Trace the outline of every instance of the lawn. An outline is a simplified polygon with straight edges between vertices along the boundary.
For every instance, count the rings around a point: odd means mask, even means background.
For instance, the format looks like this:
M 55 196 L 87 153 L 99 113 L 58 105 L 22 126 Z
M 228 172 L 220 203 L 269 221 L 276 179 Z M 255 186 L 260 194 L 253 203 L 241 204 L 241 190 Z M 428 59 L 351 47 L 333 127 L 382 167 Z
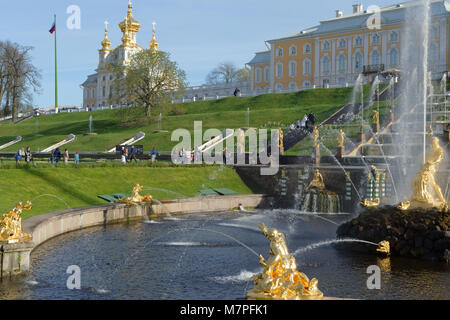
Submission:
M 115 167 L 77 168 L 68 167 L 30 169 L 0 169 L 2 180 L 0 187 L 0 212 L 5 213 L 19 201 L 33 200 L 33 210 L 24 212 L 23 219 L 39 214 L 69 208 L 95 205 L 107 203 L 96 196 L 103 194 L 123 193 L 130 194 L 134 185 L 138 183 L 145 188 L 141 194 L 150 194 L 156 199 L 163 199 L 199 196 L 198 190 L 209 188 L 227 188 L 242 194 L 250 194 L 260 190 L 252 190 L 244 183 L 232 168 L 220 166 L 201 166 L 197 167 Z
M 23 141 L 1 151 L 16 152 L 19 148 L 30 146 L 33 152 L 38 152 L 66 138 L 70 134 L 77 135 L 77 140 L 63 147 L 67 147 L 70 152 L 100 152 L 105 151 L 130 138 L 140 131 L 146 132 L 146 137 L 139 142 L 147 152 L 154 146 L 160 151 L 170 151 L 179 141 L 171 141 L 171 131 L 182 127 L 192 132 L 195 121 L 202 121 L 203 129 L 215 128 L 219 129 L 247 127 L 266 128 L 285 127 L 299 119 L 306 113 L 313 112 L 320 122 L 324 120 L 349 101 L 353 88 L 340 88 L 338 89 L 316 89 L 284 94 L 267 94 L 254 97 L 233 97 L 216 100 L 173 105 L 165 110 L 160 124 L 156 115 L 149 121 L 139 121 L 133 124 L 124 123 L 123 113 L 128 111 L 109 110 L 77 113 L 66 113 L 37 117 L 15 124 L 8 122 L 0 122 L 0 145 L 13 140 L 18 136 L 23 136 Z M 89 118 L 92 114 L 93 121 L 93 131 L 98 134 L 94 136 L 83 135 L 89 130 Z M 168 132 L 153 133 L 160 128 Z M 159 110 L 153 113 L 159 115 Z

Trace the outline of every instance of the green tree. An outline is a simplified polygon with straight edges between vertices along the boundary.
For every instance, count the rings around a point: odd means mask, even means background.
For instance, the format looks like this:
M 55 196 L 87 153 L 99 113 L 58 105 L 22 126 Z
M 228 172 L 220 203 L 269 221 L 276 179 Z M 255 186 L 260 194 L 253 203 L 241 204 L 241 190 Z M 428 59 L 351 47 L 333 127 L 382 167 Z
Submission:
M 147 117 L 151 117 L 151 113 L 154 108 L 162 108 L 171 103 L 172 99 L 177 98 L 183 94 L 187 84 L 185 72 L 179 68 L 176 62 L 170 60 L 170 54 L 162 51 L 153 51 L 149 49 L 140 51 L 134 54 L 127 65 L 112 65 L 114 77 L 111 89 L 110 103 L 136 107 L 144 107 Z

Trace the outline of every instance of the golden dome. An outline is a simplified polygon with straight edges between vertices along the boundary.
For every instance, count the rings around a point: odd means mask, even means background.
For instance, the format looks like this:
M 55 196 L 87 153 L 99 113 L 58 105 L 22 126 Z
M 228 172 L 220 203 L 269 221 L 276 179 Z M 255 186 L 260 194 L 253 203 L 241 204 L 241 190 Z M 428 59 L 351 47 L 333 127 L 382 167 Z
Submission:
M 152 40 L 149 44 L 150 47 L 152 51 L 157 51 L 157 48 L 159 44 L 156 40 L 155 29 L 156 22 L 151 23 L 153 24 L 153 35 Z
M 104 39 L 101 43 L 102 45 L 102 49 L 105 51 L 109 51 L 111 43 L 108 38 L 108 28 L 107 30 L 108 21 L 105 21 L 105 34 Z
M 125 27 L 127 23 L 128 26 L 128 31 L 133 32 L 138 32 L 141 26 L 139 22 L 135 19 L 134 18 L 132 12 L 132 4 L 130 0 L 128 6 L 128 11 L 127 15 L 123 21 L 121 22 L 120 22 L 119 26 L 122 32 L 125 32 Z

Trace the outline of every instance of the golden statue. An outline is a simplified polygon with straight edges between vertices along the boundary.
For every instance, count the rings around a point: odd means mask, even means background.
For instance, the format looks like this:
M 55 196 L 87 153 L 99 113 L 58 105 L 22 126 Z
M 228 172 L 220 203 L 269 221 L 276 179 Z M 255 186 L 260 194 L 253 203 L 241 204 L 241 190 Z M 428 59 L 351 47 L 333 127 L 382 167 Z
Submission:
M 408 210 L 411 204 L 411 202 L 409 201 L 404 201 L 406 202 L 401 202 L 395 207 L 398 209 L 404 211 Z
M 283 132 L 281 128 L 278 129 L 279 139 L 279 147 L 280 153 L 281 155 L 284 151 L 284 141 L 283 141 L 284 139 Z
M 270 240 L 270 257 L 267 261 L 260 254 L 260 263 L 264 268 L 263 272 L 253 278 L 255 285 L 253 289 L 247 292 L 247 299 L 252 300 L 319 300 L 323 299 L 323 294 L 318 288 L 318 280 L 314 278 L 311 280 L 304 274 L 298 271 L 295 258 L 290 254 L 286 244 L 284 235 L 275 229 L 267 229 L 264 223 L 260 223 L 260 227 L 261 233 Z
M 340 129 L 337 137 L 338 145 L 338 147 L 342 147 L 341 148 L 345 146 L 345 134 L 343 130 L 341 129 Z
M 413 196 L 411 200 L 411 206 L 416 207 L 429 208 L 433 207 L 438 208 L 444 211 L 448 211 L 448 205 L 439 186 L 435 181 L 436 166 L 444 159 L 444 150 L 440 147 L 438 137 L 431 138 L 431 149 L 427 154 L 425 163 L 415 177 L 413 183 Z
M 318 143 L 319 137 L 319 131 L 317 127 L 318 126 L 313 126 L 313 135 L 314 143 L 314 147 L 319 147 L 319 141 Z
M 428 131 L 428 135 L 431 139 L 432 138 L 434 134 L 433 130 L 432 125 L 430 125 Z
M 364 201 L 360 202 L 360 205 L 363 207 L 372 207 L 379 206 L 380 204 L 380 199 L 377 198 L 373 200 L 364 199 Z
M 31 241 L 32 238 L 30 234 L 23 233 L 22 226 L 22 220 L 21 215 L 23 210 L 32 210 L 32 202 L 28 201 L 24 206 L 21 201 L 11 210 L 7 213 L 3 214 L 3 216 L 0 220 L 0 241 L 6 241 L 10 243 L 24 242 Z
M 387 255 L 391 254 L 390 253 L 390 243 L 387 241 L 382 241 L 378 243 L 378 248 L 375 250 L 378 252 L 383 253 Z
M 372 123 L 378 125 L 379 125 L 379 115 L 378 111 L 374 110 L 372 112 L 373 114 L 372 119 Z
M 132 192 L 132 196 L 130 197 L 126 197 L 119 200 L 119 203 L 125 203 L 129 205 L 135 205 L 141 203 L 151 203 L 152 201 L 152 196 L 150 195 L 141 196 L 138 192 L 142 191 L 142 187 L 138 184 L 133 188 Z
M 315 172 L 313 179 L 305 191 L 307 191 L 313 187 L 319 190 L 324 190 L 325 188 L 323 177 L 320 172 L 320 170 L 316 169 Z

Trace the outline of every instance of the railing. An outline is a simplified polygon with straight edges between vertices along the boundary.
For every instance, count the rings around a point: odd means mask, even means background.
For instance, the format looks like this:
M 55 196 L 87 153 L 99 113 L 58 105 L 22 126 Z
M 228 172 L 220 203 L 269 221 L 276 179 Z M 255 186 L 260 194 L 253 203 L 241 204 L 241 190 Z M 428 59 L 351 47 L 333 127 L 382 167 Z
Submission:
M 383 64 L 376 64 L 374 65 L 369 65 L 363 66 L 363 72 L 364 74 L 369 73 L 374 73 L 383 72 L 385 69 L 385 65 Z

